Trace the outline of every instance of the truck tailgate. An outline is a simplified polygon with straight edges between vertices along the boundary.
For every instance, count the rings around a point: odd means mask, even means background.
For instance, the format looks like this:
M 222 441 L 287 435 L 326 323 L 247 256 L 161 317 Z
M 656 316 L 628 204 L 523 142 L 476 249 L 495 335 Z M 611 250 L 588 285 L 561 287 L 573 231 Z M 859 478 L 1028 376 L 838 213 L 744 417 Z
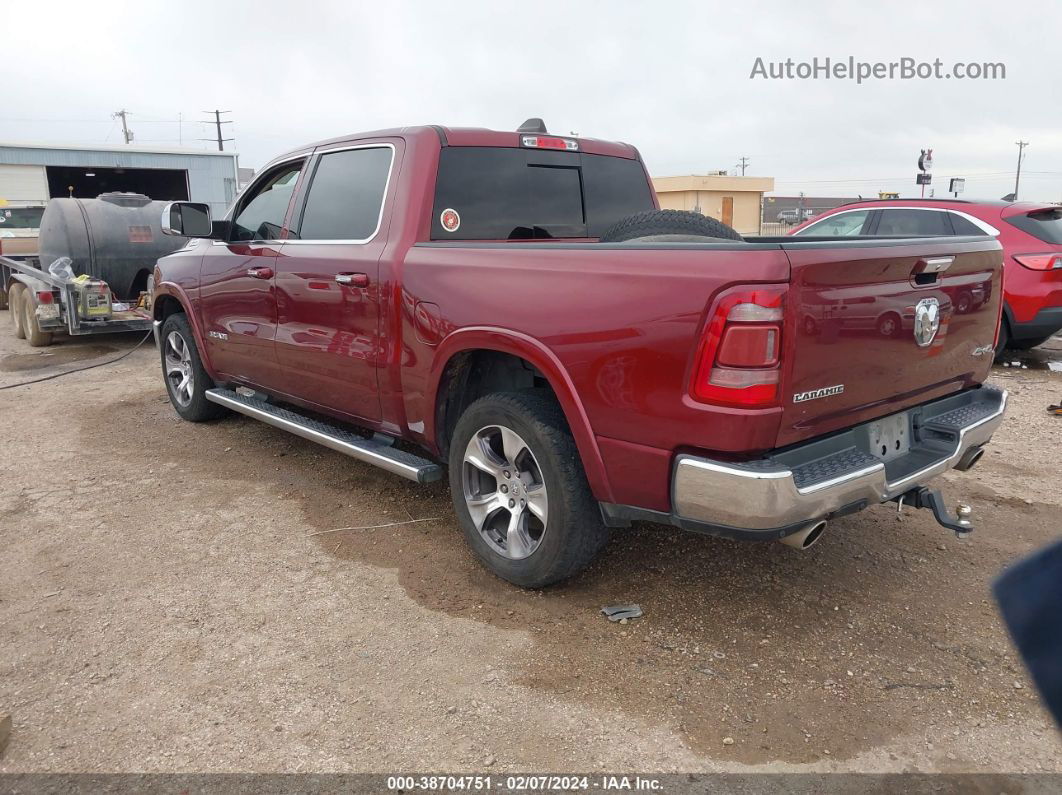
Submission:
M 1002 255 L 999 243 L 992 238 L 925 238 L 904 240 L 812 241 L 784 245 L 792 268 L 787 307 L 783 412 L 777 442 L 781 447 L 875 418 L 981 383 L 990 371 L 1001 303 Z

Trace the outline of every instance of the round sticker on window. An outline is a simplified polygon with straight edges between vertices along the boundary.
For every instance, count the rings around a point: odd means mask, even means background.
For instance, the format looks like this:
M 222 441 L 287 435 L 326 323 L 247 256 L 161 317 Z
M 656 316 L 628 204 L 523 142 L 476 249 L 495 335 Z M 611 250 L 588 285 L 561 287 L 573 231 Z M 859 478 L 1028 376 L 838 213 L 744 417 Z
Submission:
M 448 207 L 440 214 L 440 223 L 445 230 L 452 233 L 457 231 L 460 225 L 460 217 L 457 211 Z

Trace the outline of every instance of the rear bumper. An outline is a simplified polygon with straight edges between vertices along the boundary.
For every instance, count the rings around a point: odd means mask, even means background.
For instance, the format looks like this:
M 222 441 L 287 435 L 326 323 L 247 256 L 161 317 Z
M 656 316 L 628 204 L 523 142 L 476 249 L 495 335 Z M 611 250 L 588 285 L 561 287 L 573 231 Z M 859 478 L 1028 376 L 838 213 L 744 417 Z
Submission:
M 1010 322 L 1011 337 L 1016 340 L 1023 340 L 1044 339 L 1053 335 L 1062 329 L 1062 307 L 1048 307 L 1038 311 L 1031 321 L 1023 322 Z
M 828 437 L 778 450 L 760 460 L 734 464 L 691 455 L 678 456 L 672 475 L 672 515 L 658 514 L 617 506 L 603 506 L 606 518 L 620 522 L 636 518 L 667 522 L 686 529 L 745 539 L 778 539 L 817 520 L 848 514 L 894 498 L 956 466 L 972 451 L 987 443 L 1003 419 L 1008 393 L 988 386 L 970 390 L 905 410 L 910 450 L 886 462 L 870 454 L 870 422 Z

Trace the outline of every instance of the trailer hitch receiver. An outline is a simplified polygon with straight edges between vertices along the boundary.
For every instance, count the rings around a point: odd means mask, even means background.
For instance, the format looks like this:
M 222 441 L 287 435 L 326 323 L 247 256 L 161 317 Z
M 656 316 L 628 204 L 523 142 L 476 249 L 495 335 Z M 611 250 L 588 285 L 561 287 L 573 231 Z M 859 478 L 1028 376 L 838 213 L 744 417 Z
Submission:
M 957 538 L 965 538 L 973 532 L 973 527 L 971 522 L 972 510 L 970 506 L 960 502 L 956 508 L 956 515 L 952 515 L 944 504 L 944 500 L 939 490 L 926 487 L 920 487 L 911 490 L 895 498 L 900 512 L 905 503 L 919 509 L 926 508 L 931 510 L 937 522 L 944 527 L 953 530 Z

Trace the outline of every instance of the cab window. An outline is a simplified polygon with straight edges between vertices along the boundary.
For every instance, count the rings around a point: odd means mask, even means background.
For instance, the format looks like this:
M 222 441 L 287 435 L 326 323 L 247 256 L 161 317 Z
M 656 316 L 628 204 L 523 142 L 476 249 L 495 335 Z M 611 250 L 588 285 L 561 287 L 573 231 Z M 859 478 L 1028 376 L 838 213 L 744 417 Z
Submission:
M 292 163 L 284 164 L 262 178 L 242 200 L 232 223 L 230 239 L 234 241 L 272 240 L 279 239 L 290 200 L 303 165 L 302 160 Z

